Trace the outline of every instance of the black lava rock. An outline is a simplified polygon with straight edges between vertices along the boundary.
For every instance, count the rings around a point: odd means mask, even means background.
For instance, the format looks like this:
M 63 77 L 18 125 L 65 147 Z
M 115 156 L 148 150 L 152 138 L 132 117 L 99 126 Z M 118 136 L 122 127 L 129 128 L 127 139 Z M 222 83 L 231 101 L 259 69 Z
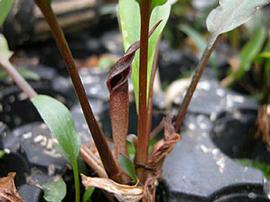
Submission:
M 252 168 L 242 166 L 226 156 L 212 143 L 209 133 L 212 127 L 212 123 L 207 116 L 199 115 L 190 115 L 185 122 L 185 128 L 182 132 L 182 138 L 173 151 L 166 159 L 163 171 L 163 177 L 168 188 L 170 197 L 169 196 L 169 201 L 188 201 L 192 202 L 203 201 L 226 201 L 222 194 L 226 195 L 228 200 L 231 196 L 227 195 L 230 193 L 246 193 L 240 201 L 246 201 L 253 195 L 263 197 L 264 201 L 268 198 L 263 194 L 264 179 L 261 172 Z M 239 199 L 240 194 L 234 199 Z M 231 190 L 228 194 L 227 190 Z
M 20 186 L 18 190 L 19 193 L 22 198 L 25 202 L 40 202 L 45 201 L 42 198 L 43 191 L 39 188 L 35 186 L 27 184 L 23 184 L 25 185 Z
M 58 150 L 54 147 L 55 141 L 52 137 L 46 125 L 42 123 L 33 123 L 22 126 L 17 128 L 5 137 L 3 141 L 4 145 L 4 149 L 7 149 L 13 152 L 21 153 L 25 154 L 26 158 L 29 163 L 30 167 L 37 167 L 39 168 L 49 175 L 53 175 L 56 173 L 64 173 L 66 168 L 67 162 L 65 158 L 60 154 Z

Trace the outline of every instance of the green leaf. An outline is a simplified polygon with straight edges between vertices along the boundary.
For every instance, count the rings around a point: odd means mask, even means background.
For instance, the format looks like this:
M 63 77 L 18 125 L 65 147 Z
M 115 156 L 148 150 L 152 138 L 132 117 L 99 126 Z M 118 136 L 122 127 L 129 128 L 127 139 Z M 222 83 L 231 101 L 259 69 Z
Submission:
M 83 202 L 91 202 L 91 197 L 95 189 L 94 187 L 89 187 L 88 189 L 87 187 L 87 191 L 86 189 L 83 195 Z
M 140 13 L 139 4 L 134 0 L 119 0 L 119 19 L 121 27 L 122 34 L 124 47 L 125 51 L 129 48 L 129 46 L 140 39 L 139 35 L 140 33 Z M 150 38 L 149 41 L 148 58 L 148 62 L 147 89 L 149 93 L 149 89 L 151 72 L 154 60 L 154 57 L 158 41 L 165 26 L 169 17 L 172 2 L 168 1 L 164 5 L 154 8 L 151 14 L 150 27 L 154 25 L 160 20 L 162 20 L 161 24 L 157 28 Z M 138 85 L 139 79 L 139 52 L 137 52 L 134 60 L 132 66 L 132 79 L 136 101 L 137 110 L 138 108 L 138 101 L 139 83 Z
M 44 95 L 39 95 L 31 99 L 32 102 L 47 125 L 52 133 L 52 137 L 56 138 L 62 151 L 64 155 L 71 163 L 76 162 L 79 153 L 80 145 L 80 140 L 78 135 L 75 130 L 74 124 L 70 113 L 68 109 L 59 101 L 51 97 Z
M 151 9 L 155 9 L 154 8 L 163 4 L 167 2 L 167 0 L 152 0 L 151 5 Z M 139 4 L 140 4 L 140 0 L 136 0 Z
M 0 59 L 3 60 L 10 60 L 8 59 L 12 56 L 13 52 L 10 51 L 8 45 L 7 41 L 3 35 L 1 33 L 0 35 Z
M 243 48 L 240 53 L 240 65 L 238 70 L 236 73 L 236 79 L 240 79 L 245 73 L 247 71 L 250 69 L 255 58 L 262 48 L 267 35 L 266 29 L 262 28 L 258 30 L 250 40 Z
M 66 194 L 66 185 L 62 178 L 58 179 L 60 180 L 50 182 L 42 186 L 44 192 L 44 196 L 43 196 L 46 201 L 51 202 L 61 202 L 64 198 Z
M 12 6 L 13 2 L 13 0 L 0 0 L 0 25 L 1 27 L 10 10 Z
M 217 36 L 223 33 L 230 31 L 243 24 L 247 22 L 260 8 L 269 3 L 270 3 L 270 0 L 219 0 L 219 6 L 211 11 L 207 18 L 207 28 L 209 32 L 213 33 L 214 36 Z
M 130 46 L 130 45 L 139 40 L 140 26 L 140 10 L 139 5 L 136 1 L 132 0 L 119 0 L 118 19 L 120 22 L 121 29 L 122 33 L 123 42 L 125 53 Z
M 265 177 L 269 180 L 270 178 L 270 165 L 266 163 L 259 160 L 242 159 L 237 159 L 238 162 L 243 165 L 248 167 L 252 167 L 262 171 Z
M 0 159 L 4 157 L 5 153 L 3 150 L 0 150 Z
M 73 120 L 69 111 L 62 103 L 55 99 L 51 97 L 44 95 L 38 95 L 31 99 L 31 100 L 34 105 L 38 111 L 44 121 L 47 125 L 51 132 L 53 137 L 57 139 L 60 148 L 64 156 L 69 160 L 72 165 L 75 184 L 76 196 L 76 201 L 79 201 L 80 186 L 79 177 L 78 164 L 77 159 L 79 154 L 80 146 L 80 140 L 78 134 L 76 133 Z
M 40 80 L 40 76 L 35 72 L 27 68 L 23 67 L 22 67 L 18 69 L 18 71 L 21 75 L 23 77 L 26 79 L 33 80 L 38 81 L 36 80 Z
M 120 154 L 118 158 L 121 168 L 130 176 L 134 183 L 137 179 L 135 167 L 133 163 L 128 157 L 121 154 Z
M 51 6 L 51 4 L 52 0 L 42 0 L 46 2 L 45 3 L 49 6 Z
M 265 74 L 268 75 L 270 75 L 270 58 L 266 58 L 265 70 Z M 270 50 L 270 38 L 268 38 L 267 44 L 265 46 L 264 52 L 268 52 L 269 54 Z M 269 83 L 268 81 L 270 87 L 270 79 L 268 76 Z
M 268 38 L 265 46 L 261 54 L 266 58 L 264 59 L 269 59 L 269 57 L 268 57 L 270 53 L 270 38 L 268 34 Z
M 150 138 L 148 149 L 148 154 L 150 155 L 152 153 L 156 143 L 158 142 L 158 139 L 156 138 L 152 138 L 151 140 Z
M 259 54 L 258 54 L 255 59 L 257 60 L 264 59 L 270 59 L 270 52 L 263 52 Z
M 152 5 L 151 6 L 153 10 L 154 8 L 163 4 L 167 2 L 167 0 L 152 0 Z
M 187 25 L 181 25 L 180 28 L 180 30 L 184 32 L 185 34 L 191 38 L 196 45 L 200 53 L 201 56 L 202 54 L 205 49 L 207 45 L 207 43 L 203 36 L 193 28 L 191 26 Z
M 130 159 L 134 159 L 135 157 L 136 152 L 136 148 L 134 144 L 132 142 L 128 141 L 127 142 L 127 146 L 128 154 Z
M 17 70 L 20 75 L 24 78 L 30 80 L 36 80 L 34 81 L 40 80 L 40 78 L 38 74 L 33 71 L 29 69 L 25 68 L 21 67 L 23 68 L 18 68 Z M 8 74 L 4 70 L 0 69 L 0 80 L 6 80 L 4 79 L 8 78 Z
M 201 57 L 204 51 L 207 46 L 207 42 L 205 38 L 198 32 L 195 29 L 188 25 L 181 25 L 180 28 L 180 30 L 184 32 L 186 35 L 190 37 L 197 47 L 199 51 L 199 57 Z M 217 62 L 217 57 L 215 53 L 213 53 L 210 58 L 209 61 L 209 62 L 211 65 L 212 66 L 216 66 Z

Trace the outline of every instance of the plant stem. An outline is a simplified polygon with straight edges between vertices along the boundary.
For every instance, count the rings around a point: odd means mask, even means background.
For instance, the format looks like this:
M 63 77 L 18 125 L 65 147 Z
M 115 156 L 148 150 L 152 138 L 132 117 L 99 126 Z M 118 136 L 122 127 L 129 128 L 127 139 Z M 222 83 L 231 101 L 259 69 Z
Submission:
M 57 19 L 48 1 L 40 0 L 35 0 L 37 5 L 41 10 L 43 14 L 51 29 L 53 35 L 56 41 L 58 48 L 64 59 L 70 76 L 74 87 L 78 97 L 87 123 L 90 130 L 96 146 L 100 156 L 105 169 L 109 177 L 114 180 L 120 183 L 122 182 L 122 178 L 120 174 L 120 169 L 117 165 L 104 136 L 102 131 L 95 118 L 92 110 L 88 101 L 81 79 L 79 75 L 71 52 L 67 43 L 63 32 L 57 21 Z
M 7 73 L 13 80 L 22 91 L 30 98 L 32 98 L 38 94 L 35 91 L 16 70 L 16 68 L 7 60 L 0 60 L 0 67 L 1 65 L 3 69 L 4 68 Z
M 151 137 L 150 132 L 151 134 L 152 122 L 153 104 L 153 100 L 154 82 L 157 74 L 158 58 L 158 44 L 155 51 L 153 66 L 152 65 L 152 70 L 150 80 L 149 90 L 148 101 L 148 115 L 147 113 L 148 119 L 148 128 L 147 130 L 150 137 Z M 159 40 L 158 43 L 159 45 Z
M 209 59 L 215 47 L 217 40 L 218 42 L 219 37 L 211 37 L 210 40 L 210 42 L 206 48 L 200 61 L 197 67 L 194 75 L 187 91 L 180 109 L 178 113 L 175 125 L 175 129 L 177 133 L 179 131 L 184 119 L 185 115 L 187 111 L 192 98 L 198 83 L 206 66 L 207 66 Z
M 138 126 L 138 138 L 139 146 L 137 147 L 136 158 L 136 163 L 139 165 L 146 165 L 148 158 L 148 146 L 149 142 L 148 125 L 148 120 L 147 116 L 148 112 L 147 95 L 147 75 L 148 53 L 148 34 L 150 18 L 150 14 L 151 0 L 141 0 L 140 7 L 141 20 L 140 43 L 141 43 L 140 50 L 140 54 L 139 77 L 139 103 Z M 138 167 L 137 172 L 138 176 L 142 183 L 145 181 L 145 175 L 143 167 Z
M 97 173 L 98 176 L 102 178 L 108 178 L 108 177 L 103 167 L 98 163 L 96 158 L 92 151 L 85 145 L 82 145 L 80 149 L 80 155 L 84 161 L 88 164 L 95 173 Z
M 80 181 L 79 177 L 78 162 L 76 158 L 72 164 L 73 166 L 73 172 L 75 187 L 75 196 L 76 202 L 80 202 Z

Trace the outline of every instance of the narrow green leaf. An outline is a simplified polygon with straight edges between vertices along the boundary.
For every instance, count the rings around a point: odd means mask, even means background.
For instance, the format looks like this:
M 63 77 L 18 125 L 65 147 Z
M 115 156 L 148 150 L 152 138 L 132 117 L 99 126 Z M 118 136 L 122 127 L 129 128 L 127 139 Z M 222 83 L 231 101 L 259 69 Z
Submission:
M 34 81 L 40 80 L 40 78 L 38 74 L 31 70 L 26 68 L 18 68 L 17 70 L 20 75 L 24 78 L 30 80 L 36 80 Z M 8 78 L 9 77 L 5 70 L 0 69 L 0 80 L 4 80 Z
M 12 6 L 13 2 L 13 0 L 0 0 L 0 25 L 1 27 L 10 10 Z
M 268 35 L 267 38 L 268 36 L 267 42 L 265 46 L 263 51 L 266 52 L 270 52 L 270 36 L 268 33 Z
M 140 39 L 139 35 L 140 31 L 140 11 L 139 4 L 134 0 L 119 0 L 118 19 L 120 23 L 122 34 L 124 48 L 125 52 L 126 52 L 131 45 L 132 44 Z
M 0 159 L 4 157 L 5 153 L 3 150 L 0 150 Z
M 236 161 L 243 165 L 244 166 L 252 167 L 256 169 L 261 170 L 266 178 L 269 180 L 270 178 L 270 165 L 266 163 L 259 160 L 242 159 L 237 159 Z
M 83 195 L 83 202 L 91 202 L 91 198 L 93 193 L 94 193 L 95 188 L 93 187 L 89 187 L 88 189 L 87 187 L 87 191 L 86 189 Z
M 200 53 L 200 57 L 201 56 L 207 45 L 206 39 L 204 39 L 204 37 L 198 32 L 193 28 L 191 26 L 187 25 L 181 25 L 180 28 L 180 30 L 184 32 L 185 34 L 191 38 L 196 45 Z
M 163 4 L 167 2 L 167 0 L 152 0 L 152 5 L 151 6 L 153 10 L 154 8 Z
M 255 58 L 262 48 L 267 35 L 266 29 L 262 28 L 258 30 L 250 40 L 243 48 L 240 53 L 240 65 L 238 70 L 236 73 L 236 79 L 240 79 L 244 74 L 244 73 L 250 69 Z
M 158 142 L 158 139 L 156 138 L 152 138 L 151 140 L 150 138 L 148 149 L 148 153 L 151 154 L 152 153 L 156 143 Z
M 79 201 L 80 186 L 79 177 L 78 164 L 77 159 L 79 154 L 80 146 L 80 140 L 78 134 L 76 133 L 74 123 L 72 119 L 71 115 L 69 111 L 62 103 L 55 99 L 51 97 L 44 95 L 38 95 L 31 99 L 31 100 L 34 105 L 42 118 L 47 125 L 51 132 L 53 137 L 57 139 L 60 148 L 63 154 L 70 162 L 72 166 L 75 184 L 76 196 L 76 201 Z
M 180 28 L 180 30 L 184 32 L 186 35 L 190 37 L 197 47 L 199 52 L 199 57 L 201 57 L 204 51 L 207 46 L 207 42 L 205 38 L 198 32 L 195 29 L 188 25 L 181 25 Z M 211 66 L 213 66 L 215 67 L 217 63 L 217 56 L 214 51 L 209 60 L 209 64 L 210 62 Z
M 129 175 L 134 182 L 136 182 L 137 179 L 135 167 L 133 163 L 128 157 L 121 154 L 120 154 L 118 158 L 121 168 Z
M 258 54 L 255 59 L 257 60 L 264 59 L 270 59 L 270 52 L 263 52 L 259 54 Z
M 136 152 L 136 148 L 134 144 L 132 142 L 128 141 L 127 142 L 127 146 L 128 154 L 130 159 L 134 159 Z
M 270 58 L 267 58 L 266 60 L 265 69 L 265 73 L 266 75 L 270 75 L 270 62 Z M 269 54 L 270 50 L 270 37 L 268 37 L 268 40 L 264 50 L 264 52 L 268 52 Z M 269 79 L 270 76 L 268 77 L 269 83 L 268 81 L 269 85 L 270 87 L 270 77 Z
M 42 186 L 44 193 L 43 197 L 46 201 L 51 202 L 61 202 L 64 198 L 66 194 L 66 185 L 62 178 L 58 179 L 60 180 L 50 182 Z
M 53 98 L 45 95 L 39 95 L 31 99 L 32 102 L 47 125 L 52 133 L 52 136 L 56 138 L 63 153 L 66 158 L 72 163 L 76 162 L 79 153 L 80 145 L 80 140 L 78 135 L 75 130 L 74 124 L 70 113 L 68 109 L 60 102 Z
M 1 33 L 0 35 L 0 59 L 3 60 L 10 60 L 8 59 L 12 56 L 13 52 L 10 51 L 8 45 L 7 41 L 3 35 Z
M 23 77 L 26 79 L 33 80 L 38 81 L 36 80 L 40 80 L 40 76 L 35 72 L 27 68 L 23 67 L 19 68 L 18 67 L 18 71 L 21 75 Z
M 270 0 L 219 0 L 219 6 L 211 11 L 207 18 L 207 27 L 209 32 L 213 33 L 213 35 L 217 37 L 219 35 L 226 32 L 230 31 L 243 24 L 247 22 L 260 8 L 269 3 L 270 3 Z
M 140 26 L 140 13 L 139 4 L 134 0 L 119 0 L 119 19 L 121 27 L 122 34 L 124 47 L 125 51 L 127 50 L 130 45 L 139 40 Z M 156 48 L 158 41 L 165 26 L 169 17 L 170 12 L 171 8 L 171 1 L 167 1 L 164 5 L 154 8 L 151 15 L 150 23 L 150 27 L 153 27 L 158 21 L 162 20 L 162 21 L 150 38 L 149 41 L 148 58 L 148 62 L 147 89 L 149 93 L 150 80 L 152 67 L 153 65 Z M 137 110 L 138 108 L 138 101 L 139 83 L 138 85 L 139 79 L 139 53 L 136 53 L 135 58 L 132 65 L 132 79 L 136 100 Z

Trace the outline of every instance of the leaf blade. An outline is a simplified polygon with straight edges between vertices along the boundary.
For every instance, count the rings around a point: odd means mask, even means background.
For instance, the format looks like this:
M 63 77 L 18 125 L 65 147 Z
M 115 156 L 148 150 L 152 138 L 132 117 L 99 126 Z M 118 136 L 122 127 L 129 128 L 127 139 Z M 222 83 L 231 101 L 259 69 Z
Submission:
M 9 50 L 8 44 L 6 39 L 1 33 L 0 36 L 0 59 L 3 60 L 10 60 L 8 59 L 12 56 L 13 52 Z
M 230 31 L 239 26 L 245 23 L 262 7 L 270 3 L 270 0 L 219 0 L 219 6 L 211 11 L 207 18 L 206 22 L 208 31 L 212 33 L 216 36 L 217 36 L 223 33 Z
M 13 2 L 13 0 L 0 0 L 0 12 L 1 10 L 0 15 L 0 25 L 1 27 L 10 10 L 12 6 Z
M 91 202 L 91 198 L 93 193 L 94 193 L 95 188 L 94 187 L 90 187 L 86 189 L 83 195 L 83 202 Z
M 152 0 L 152 5 L 151 6 L 153 10 L 154 8 L 163 4 L 167 2 L 167 0 Z
M 50 202 L 61 202 L 64 198 L 66 194 L 66 185 L 62 178 L 58 179 L 60 180 L 49 182 L 42 186 L 42 188 L 44 192 L 43 198 L 47 201 Z
M 199 57 L 201 57 L 204 51 L 207 46 L 207 42 L 202 35 L 190 26 L 184 24 L 179 27 L 181 31 L 183 31 L 186 35 L 190 37 L 197 47 L 199 53 Z M 209 63 L 212 65 L 210 66 L 216 67 L 218 58 L 215 52 L 212 52 L 214 53 L 210 56 Z
M 130 176 L 134 183 L 137 179 L 135 166 L 134 166 L 133 162 L 126 156 L 121 154 L 118 157 L 118 158 L 120 165 L 125 172 Z
M 130 45 L 139 40 L 140 28 L 140 11 L 139 4 L 134 0 L 120 0 L 119 3 L 118 18 L 120 22 L 123 41 L 125 52 Z M 148 100 L 150 82 L 152 66 L 153 66 L 155 53 L 157 44 L 163 30 L 168 20 L 172 3 L 174 1 L 167 1 L 166 3 L 160 6 L 155 7 L 152 12 L 150 22 L 150 27 L 154 25 L 158 21 L 162 20 L 162 21 L 153 34 L 149 39 L 148 58 L 148 66 L 147 73 L 148 71 L 147 80 L 147 98 Z M 139 54 L 136 52 L 134 60 L 132 64 L 132 72 L 131 76 L 136 100 L 136 105 L 138 110 L 139 86 Z
M 52 137 L 56 138 L 63 153 L 66 158 L 72 163 L 76 161 L 79 153 L 80 145 L 80 140 L 75 130 L 74 124 L 70 113 L 68 109 L 61 103 L 55 99 L 45 95 L 39 95 L 31 99 L 32 102 L 49 128 L 52 133 Z
M 38 95 L 30 99 L 31 101 L 38 111 L 40 115 L 50 130 L 53 137 L 57 139 L 60 148 L 63 154 L 70 162 L 72 166 L 75 185 L 76 201 L 79 201 L 80 195 L 79 196 L 80 191 L 79 174 L 78 165 L 78 161 L 77 161 L 79 153 L 80 147 L 80 140 L 78 135 L 76 132 L 73 120 L 71 114 L 67 108 L 62 103 L 55 99 L 51 97 L 44 95 Z
M 240 56 L 240 64 L 239 69 L 236 74 L 236 79 L 240 79 L 244 74 L 247 71 L 251 68 L 253 61 L 257 55 L 260 51 L 266 38 L 267 34 L 265 29 L 263 28 L 261 29 L 259 29 L 250 40 L 243 48 L 241 51 Z

